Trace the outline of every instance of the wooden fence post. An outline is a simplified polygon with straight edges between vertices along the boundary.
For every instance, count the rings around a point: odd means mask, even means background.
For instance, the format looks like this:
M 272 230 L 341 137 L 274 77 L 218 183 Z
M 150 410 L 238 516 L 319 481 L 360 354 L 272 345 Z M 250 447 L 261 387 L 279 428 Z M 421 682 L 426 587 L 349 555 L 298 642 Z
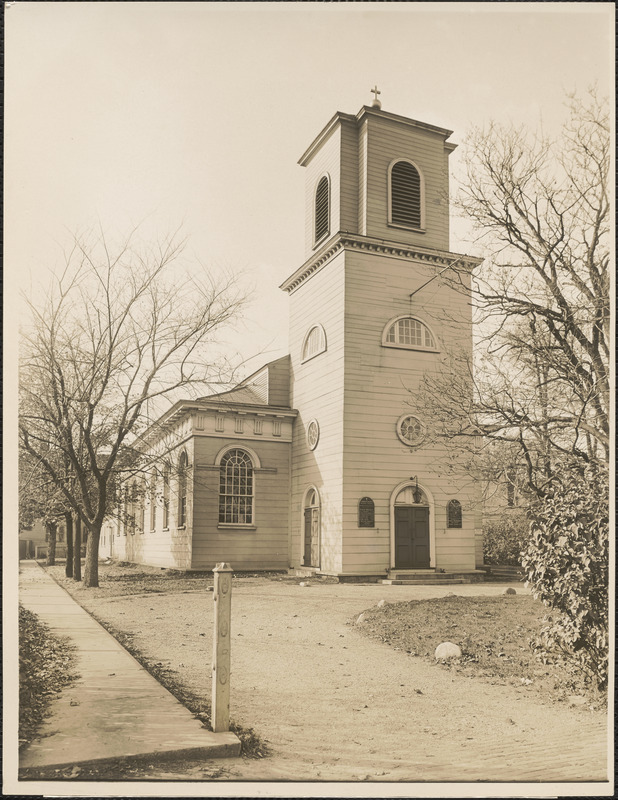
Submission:
M 214 577 L 214 626 L 212 676 L 212 727 L 214 732 L 229 731 L 230 677 L 230 634 L 231 612 L 232 569 L 230 564 L 221 562 L 213 569 Z

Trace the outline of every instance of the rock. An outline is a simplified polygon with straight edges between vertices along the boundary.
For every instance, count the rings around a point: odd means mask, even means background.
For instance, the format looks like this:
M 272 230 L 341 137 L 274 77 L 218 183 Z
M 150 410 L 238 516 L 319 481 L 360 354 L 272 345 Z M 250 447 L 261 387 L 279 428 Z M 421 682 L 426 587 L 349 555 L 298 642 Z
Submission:
M 435 651 L 434 656 L 436 660 L 447 660 L 455 658 L 461 658 L 462 652 L 459 646 L 450 642 L 444 642 L 439 644 Z
M 514 588 L 510 587 L 506 589 L 504 593 L 506 595 L 516 595 L 516 591 Z
M 308 584 L 306 582 L 302 581 L 299 584 L 300 587 L 306 587 Z
M 576 706 L 581 706 L 586 704 L 586 698 L 581 696 L 575 695 L 569 695 L 568 698 L 569 705 Z
M 214 590 L 214 586 L 208 586 L 206 590 L 208 592 L 213 592 Z
M 386 604 L 386 600 L 382 599 L 377 603 L 377 607 L 379 608 L 383 608 Z
M 365 614 L 363 613 L 361 613 L 356 620 L 355 624 L 358 625 L 363 624 L 365 620 Z

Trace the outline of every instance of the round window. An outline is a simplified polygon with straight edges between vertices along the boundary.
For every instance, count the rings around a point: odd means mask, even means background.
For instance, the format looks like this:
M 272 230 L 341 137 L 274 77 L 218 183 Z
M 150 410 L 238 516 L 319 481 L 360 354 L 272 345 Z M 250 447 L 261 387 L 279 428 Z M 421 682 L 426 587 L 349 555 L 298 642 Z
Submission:
M 400 440 L 405 444 L 409 446 L 416 446 L 421 444 L 425 437 L 425 427 L 418 418 L 412 415 L 404 415 L 397 421 L 397 433 Z
M 308 447 L 312 450 L 316 449 L 319 439 L 319 426 L 317 421 L 314 419 L 309 422 L 307 429 L 307 441 Z

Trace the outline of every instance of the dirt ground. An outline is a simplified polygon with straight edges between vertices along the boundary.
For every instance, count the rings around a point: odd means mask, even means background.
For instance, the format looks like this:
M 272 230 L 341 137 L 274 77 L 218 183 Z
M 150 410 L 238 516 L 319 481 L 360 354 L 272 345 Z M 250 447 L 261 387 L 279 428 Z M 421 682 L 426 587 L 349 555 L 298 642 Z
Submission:
M 301 586 L 297 581 L 256 578 L 235 580 L 232 603 L 232 642 L 231 715 L 234 720 L 257 731 L 270 746 L 271 755 L 264 759 L 227 759 L 205 765 L 184 764 L 184 779 L 335 781 L 550 781 L 606 779 L 606 719 L 603 713 L 562 703 L 541 704 L 528 687 L 463 676 L 365 637 L 354 623 L 359 614 L 382 599 L 391 602 L 442 596 L 450 592 L 469 596 L 503 594 L 505 584 L 412 587 L 357 584 L 312 584 Z M 210 697 L 213 593 L 207 591 L 206 582 L 196 581 L 142 593 L 111 597 L 103 590 L 79 590 L 79 601 L 99 618 L 132 637 L 132 645 L 147 657 L 174 670 L 185 685 Z M 162 766 L 151 778 L 178 779 L 179 769 Z

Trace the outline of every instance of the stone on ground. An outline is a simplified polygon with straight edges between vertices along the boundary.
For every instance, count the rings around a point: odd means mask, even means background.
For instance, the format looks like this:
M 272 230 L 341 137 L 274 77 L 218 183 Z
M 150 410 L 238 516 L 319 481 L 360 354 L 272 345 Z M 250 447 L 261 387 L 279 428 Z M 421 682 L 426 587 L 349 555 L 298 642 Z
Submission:
M 516 594 L 516 590 L 514 588 L 510 587 L 506 589 L 504 593 L 506 595 L 514 595 Z
M 436 660 L 447 660 L 455 658 L 460 658 L 462 654 L 461 648 L 456 644 L 449 642 L 443 642 L 437 646 L 434 656 Z

